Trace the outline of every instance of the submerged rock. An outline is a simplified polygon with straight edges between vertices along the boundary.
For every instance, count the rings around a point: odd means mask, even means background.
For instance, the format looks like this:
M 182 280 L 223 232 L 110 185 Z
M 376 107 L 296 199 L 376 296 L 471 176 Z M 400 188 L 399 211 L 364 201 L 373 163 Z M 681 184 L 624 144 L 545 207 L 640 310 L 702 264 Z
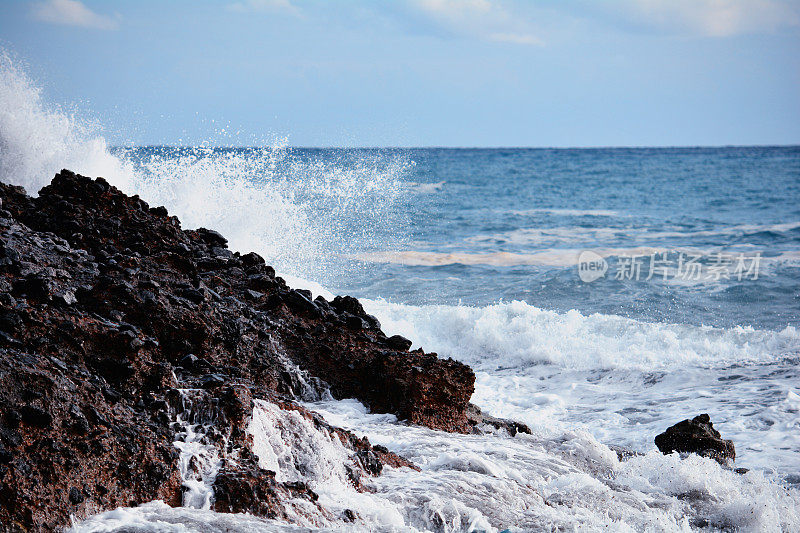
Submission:
M 732 441 L 722 439 L 720 433 L 715 430 L 708 414 L 701 414 L 690 420 L 686 419 L 670 427 L 663 433 L 655 437 L 655 444 L 662 453 L 669 454 L 673 452 L 686 453 L 695 453 L 702 456 L 712 458 L 723 464 L 735 460 L 735 448 Z

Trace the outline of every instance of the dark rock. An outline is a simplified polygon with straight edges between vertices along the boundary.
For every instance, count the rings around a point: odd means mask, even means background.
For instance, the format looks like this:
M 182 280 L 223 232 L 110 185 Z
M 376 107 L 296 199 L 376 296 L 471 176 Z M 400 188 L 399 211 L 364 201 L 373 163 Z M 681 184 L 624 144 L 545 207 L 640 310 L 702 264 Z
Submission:
M 370 329 L 377 330 L 381 330 L 381 324 L 378 319 L 374 316 L 369 314 L 365 314 L 363 318 L 367 322 Z
M 199 360 L 198 357 L 193 354 L 189 354 L 180 360 L 180 364 L 183 368 L 188 369 L 194 369 L 197 365 Z
M 408 342 L 388 344 L 376 318 L 366 314 L 356 298 L 314 299 L 309 291 L 293 291 L 257 253 L 239 255 L 227 250 L 225 238 L 211 230 L 182 231 L 176 218 L 136 197 L 128 197 L 106 182 L 62 171 L 32 199 L 19 187 L 0 185 L 0 378 L 0 524 L 20 524 L 21 529 L 50 530 L 69 524 L 70 517 L 159 499 L 178 506 L 182 494 L 175 439 L 175 418 L 179 412 L 208 426 L 208 443 L 237 452 L 242 460 L 222 466 L 215 485 L 216 509 L 281 517 L 287 500 L 299 498 L 318 506 L 316 494 L 303 484 L 280 484 L 251 457 L 246 425 L 256 398 L 296 411 L 337 437 L 350 452 L 349 465 L 358 490 L 366 490 L 360 482 L 388 465 L 415 468 L 406 460 L 321 420 L 291 401 L 309 393 L 298 379 L 338 398 L 358 398 L 376 412 L 389 412 L 408 422 L 442 430 L 470 432 L 476 423 L 467 414 L 475 376 L 466 365 L 417 350 L 408 353 Z M 178 389 L 198 389 L 190 399 Z M 6 495 L 14 495 L 13 505 L 4 504 Z
M 85 499 L 81 491 L 77 487 L 72 487 L 69 491 L 69 499 L 71 503 L 76 505 L 84 502 Z
M 225 384 L 226 380 L 226 376 L 219 374 L 208 374 L 201 377 L 200 380 L 201 387 L 206 389 L 211 388 L 219 387 Z
M 227 259 L 233 258 L 233 252 L 224 247 L 214 246 L 211 250 L 212 255 L 216 258 L 220 258 Z
M 399 335 L 394 335 L 386 339 L 386 344 L 392 348 L 397 350 L 404 351 L 408 351 L 412 345 L 412 341 L 406 338 Z
M 266 266 L 265 260 L 259 255 L 254 252 L 250 252 L 241 256 L 241 260 L 244 267 L 247 268 L 262 266 Z
M 61 305 L 71 306 L 77 302 L 77 298 L 72 290 L 66 290 L 57 292 L 53 296 L 53 301 Z
M 203 228 L 199 228 L 195 231 L 201 239 L 211 246 L 226 246 L 228 242 L 226 238 L 216 231 Z
M 27 405 L 20 408 L 19 411 L 22 421 L 30 425 L 45 428 L 50 426 L 53 421 L 52 415 L 48 412 L 36 406 Z
M 299 290 L 295 290 L 287 292 L 283 299 L 289 306 L 292 309 L 299 312 L 312 313 L 318 313 L 318 308 L 305 293 Z
M 13 454 L 8 450 L 1 443 L 0 445 L 0 464 L 6 464 L 10 462 L 13 458 Z
M 340 312 L 346 312 L 358 316 L 363 316 L 365 312 L 360 302 L 356 298 L 349 296 L 336 296 L 331 303 L 332 306 Z
M 248 289 L 247 288 L 246 293 L 251 299 L 255 300 L 259 300 L 264 297 L 264 293 L 252 290 L 253 289 Z
M 373 475 L 380 475 L 384 466 L 372 450 L 361 450 L 356 453 L 356 455 L 364 470 Z
M 531 434 L 531 429 L 526 425 L 516 421 L 494 417 L 484 414 L 477 406 L 470 404 L 466 411 L 467 416 L 474 428 L 474 432 L 480 432 L 479 426 L 483 425 L 490 426 L 498 430 L 503 430 L 513 437 L 520 433 Z
M 345 323 L 348 328 L 355 330 L 369 329 L 369 324 L 361 317 L 346 313 L 345 318 Z
M 712 458 L 723 464 L 735 460 L 735 449 L 732 440 L 723 440 L 720 433 L 714 429 L 708 414 L 701 414 L 690 420 L 686 419 L 670 427 L 663 433 L 655 437 L 655 444 L 662 453 L 667 454 L 674 452 L 685 453 L 695 453 L 699 455 Z
M 46 300 L 50 299 L 52 293 L 55 289 L 54 283 L 46 277 L 37 275 L 29 275 L 28 277 L 16 281 L 14 285 L 15 291 L 28 297 L 39 300 Z
M 205 299 L 205 295 L 200 291 L 192 288 L 188 288 L 181 291 L 181 296 L 196 304 L 202 303 Z

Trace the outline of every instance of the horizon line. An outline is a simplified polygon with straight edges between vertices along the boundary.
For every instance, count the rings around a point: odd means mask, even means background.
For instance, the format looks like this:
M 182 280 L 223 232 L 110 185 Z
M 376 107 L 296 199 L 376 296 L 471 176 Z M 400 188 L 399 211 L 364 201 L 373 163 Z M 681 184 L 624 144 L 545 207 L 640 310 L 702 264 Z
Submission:
M 274 147 L 280 149 L 313 149 L 317 150 L 326 149 L 338 149 L 373 150 L 382 149 L 393 150 L 447 149 L 460 150 L 587 150 L 610 149 L 697 149 L 720 148 L 800 148 L 800 143 L 792 143 L 788 144 L 747 144 L 695 145 L 603 145 L 581 146 L 476 146 L 422 145 L 374 145 L 370 146 L 322 145 L 317 146 L 309 145 L 290 145 Z M 145 148 L 195 148 L 202 147 L 215 148 L 246 149 L 265 148 L 270 146 L 262 145 L 211 145 L 207 143 L 193 144 L 131 144 L 111 144 L 110 148 L 128 148 L 132 147 Z

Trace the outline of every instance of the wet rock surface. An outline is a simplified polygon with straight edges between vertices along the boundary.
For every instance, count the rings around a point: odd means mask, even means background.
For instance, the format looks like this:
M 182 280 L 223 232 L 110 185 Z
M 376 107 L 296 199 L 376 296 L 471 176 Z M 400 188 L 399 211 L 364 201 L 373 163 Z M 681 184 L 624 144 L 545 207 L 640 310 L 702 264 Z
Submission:
M 712 458 L 725 465 L 735 460 L 735 448 L 732 441 L 722 439 L 720 432 L 713 428 L 713 425 L 708 414 L 702 414 L 690 419 L 684 420 L 670 427 L 663 433 L 655 437 L 655 444 L 662 453 L 669 454 L 674 452 L 685 453 L 693 453 L 703 456 Z
M 175 440 L 182 388 L 201 390 L 218 430 L 207 439 L 222 449 L 239 448 L 236 462 L 224 458 L 214 483 L 216 511 L 243 512 L 281 518 L 281 499 L 305 499 L 314 506 L 317 498 L 308 487 L 278 482 L 249 455 L 246 427 L 256 398 L 273 402 L 285 409 L 299 409 L 317 425 L 326 423 L 294 402 L 314 398 L 327 389 L 336 398 L 357 397 L 373 411 L 393 413 L 411 423 L 449 431 L 468 432 L 480 424 L 503 425 L 482 415 L 469 404 L 475 376 L 468 366 L 411 348 L 409 340 L 384 335 L 376 318 L 366 314 L 356 298 L 339 297 L 329 302 L 306 291 L 290 289 L 260 255 L 231 253 L 223 236 L 210 229 L 182 230 L 178 219 L 136 197 L 126 196 L 100 178 L 95 180 L 63 171 L 33 199 L 18 187 L 0 184 L 0 494 L 0 522 L 5 530 L 48 530 L 102 510 L 159 499 L 180 506 L 183 492 Z M 347 431 L 327 426 L 352 453 L 355 487 L 361 475 L 379 475 L 384 466 L 413 466 L 402 458 Z

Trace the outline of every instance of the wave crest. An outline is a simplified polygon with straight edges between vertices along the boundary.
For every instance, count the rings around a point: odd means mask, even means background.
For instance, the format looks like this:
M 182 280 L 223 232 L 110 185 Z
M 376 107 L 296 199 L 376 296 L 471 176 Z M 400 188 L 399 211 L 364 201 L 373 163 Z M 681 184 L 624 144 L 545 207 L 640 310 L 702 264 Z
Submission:
M 462 361 L 479 370 L 492 370 L 502 368 L 522 368 L 539 364 L 551 364 L 573 370 L 624 368 L 644 370 L 666 369 L 688 364 L 709 367 L 719 367 L 735 363 L 768 361 L 800 354 L 800 334 L 792 325 L 778 332 L 743 327 L 727 328 L 643 322 L 618 316 L 598 314 L 585 315 L 576 310 L 563 313 L 541 309 L 520 301 L 478 307 L 438 305 L 416 306 L 396 304 L 381 300 L 364 300 L 365 308 L 380 319 L 387 334 L 400 334 L 416 341 L 416 345 Z

